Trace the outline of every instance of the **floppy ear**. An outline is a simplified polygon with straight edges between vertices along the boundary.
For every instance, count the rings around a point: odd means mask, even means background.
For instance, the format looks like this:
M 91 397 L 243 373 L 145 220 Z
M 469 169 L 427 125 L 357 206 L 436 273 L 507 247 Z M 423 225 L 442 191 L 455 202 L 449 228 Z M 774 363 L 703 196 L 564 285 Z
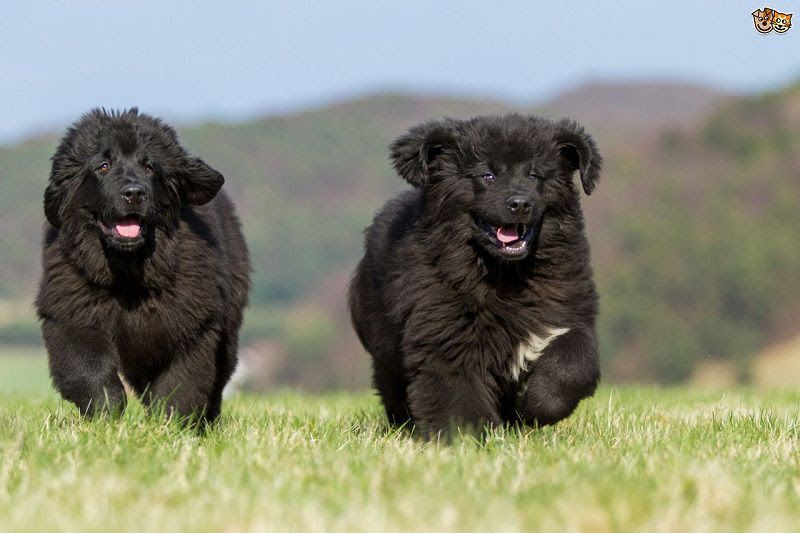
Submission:
M 202 159 L 194 157 L 187 157 L 180 171 L 180 192 L 182 202 L 192 205 L 204 205 L 213 199 L 224 183 L 224 179 L 223 175 L 206 164 Z
M 44 193 L 44 209 L 45 215 L 49 223 L 56 228 L 60 227 L 62 222 L 60 213 L 62 205 L 68 193 L 68 188 L 70 181 L 79 177 L 80 167 L 76 162 L 71 160 L 66 154 L 68 149 L 65 145 L 66 141 L 62 141 L 52 158 L 52 164 L 49 176 L 49 181 Z
M 584 190 L 588 196 L 592 193 L 600 176 L 602 165 L 602 159 L 591 136 L 585 132 L 583 128 L 574 121 L 564 120 L 558 124 L 559 128 L 556 138 L 561 156 L 567 163 L 572 171 L 579 170 L 581 182 Z
M 390 156 L 397 173 L 414 187 L 424 187 L 428 180 L 431 163 L 442 153 L 445 148 L 454 144 L 454 137 L 451 127 L 443 121 L 432 121 L 411 128 L 408 132 L 394 141 L 390 147 Z
M 44 194 L 44 210 L 46 218 L 51 225 L 57 228 L 61 226 L 60 215 L 60 210 L 63 199 L 63 186 L 57 184 L 51 181 L 46 188 Z

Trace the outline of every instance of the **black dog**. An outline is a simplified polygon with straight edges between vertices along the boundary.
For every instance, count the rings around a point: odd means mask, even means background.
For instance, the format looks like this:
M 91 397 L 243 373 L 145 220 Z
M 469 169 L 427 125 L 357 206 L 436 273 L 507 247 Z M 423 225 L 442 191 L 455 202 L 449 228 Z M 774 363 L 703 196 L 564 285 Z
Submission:
M 578 191 L 571 178 L 579 170 L 584 191 L 590 195 L 599 176 L 602 160 L 592 139 L 577 123 L 511 115 L 502 117 L 480 117 L 467 121 L 446 119 L 417 126 L 393 143 L 390 153 L 397 172 L 416 188 L 388 202 L 367 231 L 365 252 L 350 287 L 350 304 L 354 328 L 373 360 L 374 382 L 390 420 L 397 424 L 411 420 L 429 437 L 456 427 L 476 428 L 518 421 L 539 425 L 552 424 L 570 415 L 580 400 L 593 394 L 600 376 L 595 328 L 597 302 Z
M 249 256 L 232 203 L 221 189 L 223 176 L 180 146 L 174 130 L 155 118 L 132 109 L 121 113 L 92 110 L 70 128 L 55 152 L 50 179 L 44 195 L 44 209 L 48 222 L 44 232 L 43 273 L 37 303 L 54 386 L 86 416 L 105 409 L 118 412 L 125 407 L 126 397 L 119 372 L 148 405 L 159 400 L 171 414 L 210 422 L 220 414 L 222 390 L 235 368 L 239 328 L 249 289 Z

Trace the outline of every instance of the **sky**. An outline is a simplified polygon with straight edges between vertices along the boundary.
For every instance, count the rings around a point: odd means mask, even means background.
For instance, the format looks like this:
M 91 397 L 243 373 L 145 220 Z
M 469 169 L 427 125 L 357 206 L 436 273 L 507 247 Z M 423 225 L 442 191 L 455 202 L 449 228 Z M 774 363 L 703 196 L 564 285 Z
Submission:
M 768 91 L 800 78 L 800 26 L 782 34 L 759 35 L 755 30 L 750 12 L 764 4 L 737 0 L 710 0 L 701 2 L 587 1 L 548 3 L 528 0 L 500 1 L 271 1 L 179 2 L 160 0 L 33 1 L 3 3 L 0 26 L 0 143 L 9 144 L 42 132 L 61 129 L 91 107 L 138 107 L 173 121 L 244 120 L 259 115 L 282 113 L 385 90 L 458 95 L 533 104 L 589 81 L 661 79 L 694 82 L 734 92 Z M 787 13 L 800 12 L 800 1 L 781 0 L 767 6 Z

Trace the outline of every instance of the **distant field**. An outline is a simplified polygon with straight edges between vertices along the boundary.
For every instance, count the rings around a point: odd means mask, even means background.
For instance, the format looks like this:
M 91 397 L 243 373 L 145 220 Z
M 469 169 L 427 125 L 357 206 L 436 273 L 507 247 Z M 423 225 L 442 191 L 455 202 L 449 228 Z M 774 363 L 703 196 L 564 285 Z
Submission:
M 44 348 L 5 346 L 0 346 L 0 395 L 15 396 L 33 396 L 47 394 L 51 388 Z
M 451 445 L 421 443 L 406 432 L 387 429 L 378 402 L 369 394 L 308 395 L 278 392 L 266 397 L 240 396 L 228 401 L 221 423 L 204 438 L 145 415 L 136 402 L 120 421 L 79 421 L 73 408 L 42 388 L 42 360 L 0 359 L 0 523 L 2 531 L 381 531 L 416 530 L 439 531 L 685 531 L 796 531 L 800 516 L 800 392 L 759 393 L 740 389 L 724 393 L 703 393 L 684 389 L 602 388 L 593 400 L 583 403 L 576 415 L 554 428 L 498 431 L 484 441 L 464 438 Z M 13 390 L 14 376 L 31 385 Z

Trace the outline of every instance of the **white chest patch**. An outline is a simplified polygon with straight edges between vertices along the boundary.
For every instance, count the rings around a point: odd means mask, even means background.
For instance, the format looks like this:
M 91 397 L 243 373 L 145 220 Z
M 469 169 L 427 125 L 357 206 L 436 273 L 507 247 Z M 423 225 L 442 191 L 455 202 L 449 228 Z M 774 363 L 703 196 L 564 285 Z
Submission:
M 538 359 L 547 347 L 553 340 L 569 331 L 569 328 L 548 328 L 546 336 L 539 336 L 532 333 L 528 339 L 520 343 L 516 353 L 512 360 L 510 371 L 514 380 L 518 380 L 520 375 L 527 369 L 528 364 Z

